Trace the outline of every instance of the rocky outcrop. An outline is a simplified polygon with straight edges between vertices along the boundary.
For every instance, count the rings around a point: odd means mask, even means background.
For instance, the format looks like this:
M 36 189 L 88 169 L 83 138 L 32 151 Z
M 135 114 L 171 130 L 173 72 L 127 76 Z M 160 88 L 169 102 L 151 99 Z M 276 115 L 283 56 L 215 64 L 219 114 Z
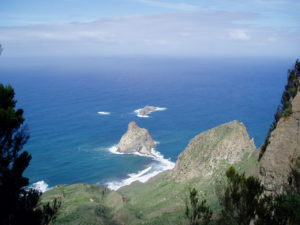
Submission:
M 300 155 L 300 144 L 299 146 L 300 138 L 300 132 L 299 128 L 300 122 L 300 94 L 299 92 L 292 101 L 292 112 L 291 116 L 287 117 L 283 117 L 279 120 L 277 124 L 276 129 L 271 132 L 268 145 L 263 156 L 260 161 L 257 168 L 257 172 L 259 176 L 263 183 L 269 191 L 281 192 L 284 186 L 290 183 L 291 173 L 297 159 Z
M 159 111 L 163 111 L 167 109 L 165 108 L 158 107 L 152 106 L 145 106 L 144 108 L 135 110 L 135 113 L 136 111 L 138 117 L 149 117 L 148 115 L 152 113 L 152 112 Z
M 156 144 L 154 140 L 149 133 L 147 129 L 143 128 L 141 128 L 134 122 L 130 122 L 132 123 L 129 123 L 127 132 L 123 135 L 118 145 L 117 146 L 117 152 L 124 153 L 139 153 L 149 155 L 153 155 L 152 153 L 152 149 L 155 148 Z
M 200 134 L 192 139 L 185 150 L 180 155 L 172 172 L 172 177 L 178 182 L 183 182 L 198 177 L 208 178 L 218 169 L 222 168 L 222 165 L 226 165 L 231 164 L 241 161 L 245 157 L 249 157 L 256 149 L 254 141 L 250 139 L 246 129 L 244 125 L 236 120 L 231 122 L 227 123 Z
M 139 114 L 142 116 L 145 116 L 157 110 L 157 107 L 151 106 L 145 106 L 145 107 L 139 110 Z

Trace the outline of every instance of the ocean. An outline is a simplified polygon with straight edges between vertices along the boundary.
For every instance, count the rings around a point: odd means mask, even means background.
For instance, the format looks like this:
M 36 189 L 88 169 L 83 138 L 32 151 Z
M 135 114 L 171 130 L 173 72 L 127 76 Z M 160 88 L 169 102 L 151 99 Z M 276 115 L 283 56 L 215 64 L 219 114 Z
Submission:
M 24 109 L 26 121 L 31 137 L 25 148 L 33 157 L 25 175 L 30 178 L 30 183 L 45 188 L 61 184 L 87 183 L 108 185 L 113 190 L 137 180 L 144 181 L 163 170 L 172 168 L 179 154 L 184 150 L 188 143 L 195 135 L 226 122 L 238 120 L 244 123 L 250 135 L 258 146 L 262 144 L 272 120 L 287 78 L 287 70 L 293 66 L 293 59 L 266 58 L 183 58 L 161 57 L 87 57 L 77 58 L 73 57 L 57 58 L 10 58 L 4 55 L 0 56 L 0 83 L 13 85 L 16 93 L 17 106 Z M 137 155 L 115 154 L 110 151 L 118 142 L 127 129 L 127 124 L 133 120 L 141 127 L 147 128 L 154 139 L 159 143 L 156 149 L 158 158 L 154 158 Z M 164 108 L 167 110 L 154 112 L 147 118 L 138 117 L 134 111 L 146 105 L 151 105 Z

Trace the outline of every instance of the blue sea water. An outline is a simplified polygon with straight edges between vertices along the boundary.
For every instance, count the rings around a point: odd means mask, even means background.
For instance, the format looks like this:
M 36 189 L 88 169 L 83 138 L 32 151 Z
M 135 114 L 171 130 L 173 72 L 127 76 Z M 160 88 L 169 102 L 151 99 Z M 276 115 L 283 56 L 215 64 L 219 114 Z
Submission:
M 81 182 L 106 184 L 107 182 L 124 180 L 131 174 L 150 168 L 159 167 L 159 163 L 151 158 L 134 155 L 121 155 L 113 154 L 107 150 L 117 143 L 131 121 L 136 121 L 139 126 L 147 128 L 159 144 L 156 149 L 166 158 L 174 162 L 193 137 L 199 133 L 231 120 L 238 120 L 244 123 L 257 146 L 262 144 L 281 96 L 286 79 L 287 71 L 294 64 L 292 59 L 216 58 L 183 58 L 120 57 L 58 58 L 46 58 L 14 59 L 0 56 L 0 83 L 14 85 L 18 107 L 25 109 L 26 123 L 30 130 L 31 137 L 25 149 L 31 153 L 33 158 L 26 173 L 32 183 L 43 180 L 51 186 L 62 184 L 69 184 Z M 139 118 L 133 111 L 146 105 L 151 105 L 168 108 L 166 110 L 152 113 L 149 118 Z M 99 115 L 99 111 L 110 112 L 110 115 Z

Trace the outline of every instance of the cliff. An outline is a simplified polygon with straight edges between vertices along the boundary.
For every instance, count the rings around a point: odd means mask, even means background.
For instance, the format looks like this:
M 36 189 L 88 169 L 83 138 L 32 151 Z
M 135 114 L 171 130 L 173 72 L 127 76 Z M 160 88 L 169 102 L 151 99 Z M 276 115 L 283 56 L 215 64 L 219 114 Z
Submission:
M 287 117 L 283 117 L 279 120 L 277 124 L 276 129 L 271 132 L 268 145 L 258 165 L 258 171 L 259 177 L 262 181 L 268 190 L 273 191 L 282 191 L 283 187 L 287 185 L 291 182 L 291 173 L 294 166 L 298 157 L 300 157 L 300 144 L 299 146 L 300 138 L 299 134 L 300 116 L 300 94 L 299 92 L 292 101 L 292 114 Z
M 265 142 L 261 147 L 260 160 L 257 166 L 257 173 L 259 177 L 268 190 L 274 192 L 281 192 L 285 186 L 295 183 L 293 171 L 298 169 L 299 165 L 300 149 L 299 143 L 300 141 L 299 131 L 300 119 L 300 62 L 297 60 L 293 69 L 289 71 L 287 83 L 283 92 L 281 102 L 275 114 L 275 119 L 272 124 Z
M 172 176 L 176 181 L 183 182 L 198 177 L 208 178 L 223 164 L 233 164 L 242 160 L 246 155 L 250 156 L 256 149 L 253 140 L 250 139 L 244 124 L 237 121 L 231 122 L 227 123 L 200 134 L 192 139 L 185 150 L 180 155 L 173 171 L 172 172 Z
M 156 144 L 155 142 L 149 133 L 147 129 L 143 128 L 141 128 L 134 122 L 130 122 L 132 123 L 129 123 L 127 132 L 122 136 L 120 141 L 118 145 L 117 146 L 117 151 L 123 153 L 139 153 L 148 155 L 152 155 L 152 149 L 155 148 Z

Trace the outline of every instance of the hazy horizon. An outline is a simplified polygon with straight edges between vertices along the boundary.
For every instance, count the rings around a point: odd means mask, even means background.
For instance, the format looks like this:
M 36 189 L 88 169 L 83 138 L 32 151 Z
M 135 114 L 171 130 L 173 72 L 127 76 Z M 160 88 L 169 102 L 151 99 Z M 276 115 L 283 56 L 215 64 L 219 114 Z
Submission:
M 208 2 L 191 0 L 181 1 L 131 0 L 118 1 L 72 0 L 55 0 L 50 2 L 43 2 L 36 0 L 21 1 L 11 0 L 4 0 L 1 5 L 2 9 L 0 13 L 0 42 L 4 48 L 3 57 L 56 56 L 76 56 L 80 57 L 91 56 L 146 56 L 217 57 L 288 57 L 295 58 L 299 57 L 300 21 L 299 11 L 300 3 L 289 0 L 246 0 L 242 1 L 228 0 L 216 0 Z

